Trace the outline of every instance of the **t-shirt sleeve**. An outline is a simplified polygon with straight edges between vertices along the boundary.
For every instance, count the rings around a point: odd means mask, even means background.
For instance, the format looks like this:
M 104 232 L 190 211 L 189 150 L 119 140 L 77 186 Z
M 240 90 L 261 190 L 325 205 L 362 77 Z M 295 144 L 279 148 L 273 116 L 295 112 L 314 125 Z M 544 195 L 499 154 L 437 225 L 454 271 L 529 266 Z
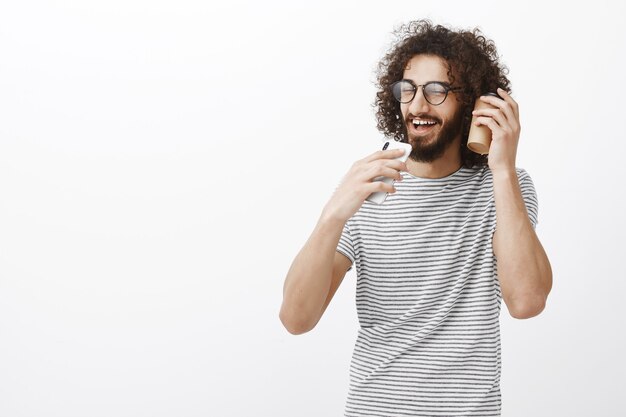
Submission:
M 536 192 L 533 181 L 528 173 L 524 169 L 518 168 L 518 179 L 520 186 L 521 192 L 525 203 L 529 218 L 531 222 L 533 229 L 535 229 L 538 222 L 538 201 Z
M 344 255 L 354 264 L 355 258 L 352 238 L 347 221 L 343 228 L 343 230 L 336 250 Z M 352 269 L 352 265 L 346 270 L 349 271 Z

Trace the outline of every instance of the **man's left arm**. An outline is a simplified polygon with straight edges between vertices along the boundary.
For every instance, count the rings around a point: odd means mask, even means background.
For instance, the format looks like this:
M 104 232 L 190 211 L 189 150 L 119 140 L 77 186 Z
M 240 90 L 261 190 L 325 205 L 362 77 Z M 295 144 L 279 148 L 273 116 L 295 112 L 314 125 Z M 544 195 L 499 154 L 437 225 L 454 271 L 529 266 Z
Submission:
M 521 319 L 529 318 L 537 315 L 544 309 L 552 284 L 552 273 L 550 263 L 530 221 L 520 188 L 515 170 L 511 172 L 501 172 L 493 173 L 494 193 L 496 208 L 496 230 L 493 237 L 493 250 L 497 260 L 497 272 L 503 297 L 511 315 L 516 318 Z
M 519 111 L 517 104 L 505 90 L 497 89 L 501 98 L 487 96 L 478 98 L 493 105 L 496 109 L 483 109 L 474 111 L 477 125 L 484 124 L 492 130 L 492 143 L 488 155 L 489 166 L 493 176 L 494 194 L 496 209 L 496 230 L 493 237 L 493 248 L 497 261 L 497 271 L 503 298 L 512 316 L 519 319 L 529 318 L 537 315 L 544 309 L 552 284 L 552 270 L 547 256 L 536 234 L 528 215 L 518 180 L 515 167 L 516 152 L 520 134 Z

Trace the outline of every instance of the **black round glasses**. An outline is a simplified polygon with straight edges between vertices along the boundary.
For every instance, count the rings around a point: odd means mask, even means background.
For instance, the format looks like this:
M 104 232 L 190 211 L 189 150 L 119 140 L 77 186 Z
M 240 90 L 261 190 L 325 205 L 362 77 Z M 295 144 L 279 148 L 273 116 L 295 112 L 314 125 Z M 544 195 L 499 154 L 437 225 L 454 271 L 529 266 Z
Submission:
M 418 88 L 422 86 L 422 92 L 427 102 L 433 105 L 441 105 L 446 99 L 449 91 L 454 91 L 461 90 L 461 87 L 453 87 L 446 83 L 437 81 L 428 82 L 422 85 L 415 85 L 414 81 L 403 79 L 392 84 L 391 88 L 394 98 L 401 103 L 410 103 L 414 98 Z

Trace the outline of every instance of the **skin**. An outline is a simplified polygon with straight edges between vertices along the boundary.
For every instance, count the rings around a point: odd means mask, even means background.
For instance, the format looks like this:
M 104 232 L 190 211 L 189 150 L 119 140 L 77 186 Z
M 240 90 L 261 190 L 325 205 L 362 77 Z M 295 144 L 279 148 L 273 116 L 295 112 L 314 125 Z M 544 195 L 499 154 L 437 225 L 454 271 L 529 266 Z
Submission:
M 310 331 L 319 321 L 344 277 L 351 264 L 350 260 L 336 250 L 344 226 L 348 219 L 360 208 L 364 201 L 372 192 L 383 191 L 391 193 L 395 192 L 395 186 L 381 181 L 372 181 L 373 178 L 383 175 L 398 180 L 402 178 L 400 171 L 407 171 L 406 164 L 394 159 L 402 155 L 403 151 L 396 149 L 377 151 L 354 163 L 341 182 L 326 205 L 313 232 L 294 260 L 287 274 L 283 288 L 283 301 L 279 315 L 281 322 L 291 334 L 300 334 Z
M 411 102 L 400 105 L 402 116 L 405 122 L 408 135 L 408 140 L 414 149 L 414 153 L 419 153 L 419 146 L 432 146 L 434 141 L 442 141 L 441 132 L 454 122 L 454 117 L 460 109 L 460 105 L 454 92 L 450 91 L 445 101 L 441 104 L 434 106 L 427 102 L 422 92 L 422 86 L 419 89 Z M 460 169 L 462 163 L 460 146 L 462 133 L 458 132 L 442 155 L 434 161 L 420 161 L 412 154 L 406 163 L 409 173 L 417 177 L 430 178 L 439 178 L 447 176 Z M 408 62 L 403 74 L 403 79 L 411 79 L 417 86 L 430 81 L 439 81 L 450 83 L 445 62 L 442 58 L 430 55 L 417 55 Z M 411 133 L 410 119 L 415 116 L 440 121 L 427 134 L 419 136 Z
M 512 317 L 521 319 L 536 316 L 545 308 L 547 298 L 552 286 L 552 270 L 546 254 L 530 222 L 520 189 L 515 168 L 516 156 L 520 133 L 519 106 L 505 90 L 497 89 L 501 98 L 485 96 L 480 99 L 496 107 L 495 109 L 482 109 L 473 113 L 476 118 L 476 125 L 487 125 L 492 132 L 492 141 L 488 158 L 488 164 L 493 176 L 497 224 L 492 243 L 497 262 L 497 271 L 503 298 Z M 442 139 L 440 134 L 447 124 L 453 123 L 454 116 L 459 110 L 460 103 L 456 99 L 455 93 L 451 91 L 443 104 L 433 106 L 425 100 L 420 88 L 411 103 L 401 104 L 402 116 L 407 124 L 408 139 L 415 151 L 421 146 L 426 146 Z M 407 160 L 407 171 L 415 176 L 426 178 L 441 178 L 456 172 L 462 165 L 460 145 L 462 137 L 460 133 L 451 142 L 440 157 L 432 161 Z M 431 81 L 443 81 L 449 83 L 446 61 L 440 57 L 429 55 L 416 55 L 408 63 L 402 78 L 413 80 L 418 85 Z M 412 135 L 409 123 L 414 115 L 441 121 L 425 135 Z
M 497 109 L 484 109 L 472 112 L 477 118 L 475 125 L 487 125 L 492 132 L 492 142 L 488 158 L 489 167 L 493 175 L 497 222 L 497 227 L 493 237 L 493 248 L 498 264 L 498 271 L 503 297 L 513 317 L 520 318 L 528 318 L 538 315 L 545 307 L 548 295 L 552 287 L 552 270 L 544 249 L 529 220 L 519 185 L 515 169 L 515 161 L 521 128 L 519 118 L 519 106 L 505 90 L 497 89 L 500 98 L 486 96 L 479 99 L 493 105 Z

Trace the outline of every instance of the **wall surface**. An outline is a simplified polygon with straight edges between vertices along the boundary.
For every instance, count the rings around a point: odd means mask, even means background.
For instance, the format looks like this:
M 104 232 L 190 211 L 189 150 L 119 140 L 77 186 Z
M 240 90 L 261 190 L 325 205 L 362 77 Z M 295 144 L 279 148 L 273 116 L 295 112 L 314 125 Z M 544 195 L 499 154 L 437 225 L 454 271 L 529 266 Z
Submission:
M 348 389 L 348 369 L 358 325 L 354 304 L 356 272 L 351 270 L 315 330 L 297 337 L 287 333 L 278 319 L 283 282 L 291 263 L 313 229 L 326 202 L 352 163 L 376 150 L 380 142 L 373 111 L 375 66 L 393 40 L 390 34 L 396 25 L 423 17 L 459 28 L 478 27 L 497 44 L 502 62 L 506 63 L 523 124 L 516 163 L 532 176 L 539 199 L 538 233 L 552 264 L 555 282 L 544 313 L 529 320 L 515 320 L 501 310 L 503 416 L 616 416 L 622 411 L 625 339 L 623 297 L 625 292 L 624 249 L 626 194 L 621 172 L 626 152 L 623 109 L 626 86 L 622 74 L 626 47 L 625 6 L 615 1 L 530 3 L 422 1 L 233 2 L 223 3 L 183 0 L 41 1 L 0 2 L 0 417 L 246 416 L 341 416 Z

